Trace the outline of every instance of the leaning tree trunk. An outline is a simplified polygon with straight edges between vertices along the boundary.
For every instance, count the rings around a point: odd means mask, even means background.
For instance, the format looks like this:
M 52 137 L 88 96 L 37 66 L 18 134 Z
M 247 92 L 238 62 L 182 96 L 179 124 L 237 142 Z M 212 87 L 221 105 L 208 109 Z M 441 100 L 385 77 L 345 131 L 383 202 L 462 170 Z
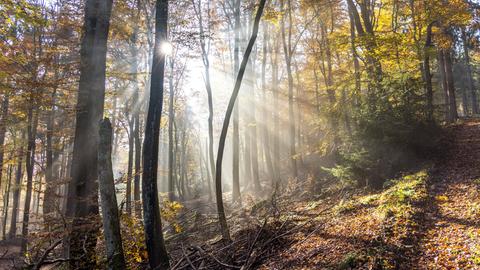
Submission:
M 98 175 L 104 231 L 108 270 L 109 269 L 113 270 L 118 269 L 126 269 L 125 259 L 123 251 L 119 217 L 113 173 L 111 157 L 112 155 L 112 127 L 108 118 L 102 121 L 100 125 L 99 132 L 98 163 Z
M 142 189 L 143 209 L 145 238 L 150 267 L 154 269 L 164 270 L 169 269 L 169 260 L 162 233 L 162 226 L 160 214 L 157 184 L 158 155 L 159 147 L 159 133 L 163 102 L 165 62 L 165 56 L 161 50 L 162 43 L 167 42 L 168 0 L 157 0 L 156 5 L 155 33 L 155 42 L 152 69 L 150 93 L 150 101 L 148 110 L 143 151 L 143 174 Z
M 234 88 L 227 109 L 222 128 L 217 156 L 215 180 L 216 190 L 216 196 L 218 216 L 221 229 L 222 236 L 225 241 L 231 241 L 230 235 L 227 223 L 223 204 L 222 189 L 222 168 L 224 151 L 226 138 L 230 121 L 234 107 L 242 82 L 247 64 L 258 34 L 259 23 L 267 0 L 261 0 L 256 14 L 252 33 L 241 64 L 239 70 Z
M 81 44 L 80 67 L 80 75 L 77 105 L 71 174 L 71 180 L 68 191 L 66 216 L 72 220 L 71 233 L 66 244 L 70 259 L 69 265 L 73 269 L 89 269 L 94 267 L 96 255 L 95 251 L 98 229 L 98 196 L 97 165 L 98 133 L 99 123 L 103 116 L 104 107 L 105 87 L 107 42 L 109 29 L 109 24 L 112 6 L 112 0 L 87 0 L 85 4 L 85 19 L 83 29 L 83 36 Z

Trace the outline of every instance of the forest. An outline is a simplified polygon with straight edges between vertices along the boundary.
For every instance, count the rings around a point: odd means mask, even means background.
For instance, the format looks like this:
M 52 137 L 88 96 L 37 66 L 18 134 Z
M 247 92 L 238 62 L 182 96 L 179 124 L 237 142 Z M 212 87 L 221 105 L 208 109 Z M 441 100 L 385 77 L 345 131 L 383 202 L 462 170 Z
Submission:
M 480 64 L 480 0 L 59 0 L 0 0 L 0 269 L 154 269 L 158 270 L 205 269 L 480 269 Z

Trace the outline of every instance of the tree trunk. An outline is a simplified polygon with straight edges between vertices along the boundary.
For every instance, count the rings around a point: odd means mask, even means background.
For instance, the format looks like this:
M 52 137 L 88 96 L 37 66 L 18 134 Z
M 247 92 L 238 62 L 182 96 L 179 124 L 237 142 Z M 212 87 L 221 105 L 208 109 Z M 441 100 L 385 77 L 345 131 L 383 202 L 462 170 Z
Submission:
M 8 217 L 8 212 L 10 196 L 11 186 L 11 182 L 13 167 L 12 165 L 8 165 L 7 174 L 7 184 L 6 189 L 4 193 L 4 199 L 3 214 L 2 233 L 2 237 L 5 241 L 6 237 L 6 229 Z
M 36 108 L 30 108 L 28 115 L 27 148 L 26 162 L 27 184 L 22 225 L 22 244 L 21 249 L 22 253 L 27 252 L 27 241 L 29 228 L 29 224 L 31 201 L 32 197 L 33 185 L 33 176 L 35 161 L 36 139 L 37 130 L 38 122 L 38 112 Z
M 292 34 L 291 29 L 293 28 L 292 23 L 291 5 L 291 1 L 287 0 L 287 8 L 289 24 L 289 29 L 287 34 L 286 31 L 285 20 L 284 15 L 282 18 L 281 27 L 283 46 L 285 59 L 288 78 L 288 104 L 289 126 L 289 139 L 290 155 L 289 159 L 291 164 L 292 175 L 293 179 L 298 177 L 297 161 L 296 157 L 295 142 L 295 121 L 293 103 L 294 103 L 293 88 L 292 59 L 293 54 L 292 47 L 292 42 L 291 38 Z M 281 5 L 284 6 L 283 1 Z
M 278 67 L 279 47 L 278 39 L 276 37 L 273 42 L 275 47 L 273 48 L 274 54 L 272 57 L 272 80 L 273 102 L 274 128 L 273 141 L 273 159 L 274 173 L 273 188 L 275 189 L 280 182 L 281 178 L 280 173 L 280 137 L 281 133 L 280 128 L 280 117 L 278 107 L 279 109 L 279 94 L 278 79 L 279 71 Z
M 234 105 L 233 120 L 233 138 L 232 140 L 233 146 L 232 183 L 232 198 L 233 202 L 241 202 L 240 183 L 240 170 L 239 165 L 240 161 L 239 136 L 239 105 L 237 101 Z M 235 22 L 234 29 L 234 76 L 238 74 L 240 61 L 239 59 L 240 49 L 240 29 L 241 31 L 240 12 L 241 0 L 234 0 L 234 18 Z M 213 173 L 216 170 L 212 170 Z M 218 161 L 218 155 L 217 158 Z
M 165 270 L 169 268 L 169 260 L 162 233 L 162 226 L 160 214 L 157 184 L 158 155 L 159 147 L 159 133 L 163 102 L 165 62 L 165 56 L 161 50 L 162 44 L 167 41 L 168 7 L 168 0 L 157 0 L 156 5 L 155 33 L 155 41 L 150 90 L 150 100 L 148 110 L 143 151 L 143 172 L 142 191 L 145 238 L 150 267 L 153 269 Z
M 112 0 L 87 0 L 85 4 L 85 20 L 83 28 L 83 36 L 81 44 L 80 67 L 80 77 L 78 94 L 75 133 L 72 158 L 71 179 L 67 200 L 67 217 L 72 218 L 72 227 L 67 244 L 70 261 L 70 267 L 74 269 L 88 269 L 94 267 L 95 251 L 98 229 L 98 192 L 97 171 L 98 127 L 103 115 L 105 90 L 105 78 L 107 43 L 112 5 Z
M 247 64 L 258 34 L 259 23 L 265 6 L 266 0 L 261 0 L 256 14 L 252 33 L 241 63 L 236 81 L 227 109 L 221 132 L 217 157 L 215 180 L 216 188 L 216 194 L 217 208 L 223 240 L 230 242 L 231 240 L 224 210 L 222 192 L 222 164 L 226 138 L 230 121 L 234 107 L 242 82 Z
M 474 81 L 472 73 L 472 69 L 470 61 L 469 49 L 467 37 L 465 29 L 463 27 L 462 32 L 462 40 L 464 51 L 465 62 L 467 79 L 467 85 L 471 96 L 472 108 L 472 113 L 475 115 L 480 113 L 478 103 L 477 97 L 477 93 L 474 85 Z
M 357 53 L 356 48 L 356 40 L 355 25 L 354 18 L 352 14 L 353 13 L 349 11 L 350 25 L 350 43 L 353 63 L 354 69 L 355 84 L 354 101 L 354 105 L 358 107 L 360 105 L 361 101 L 361 77 L 360 64 Z
M 455 89 L 453 73 L 453 67 L 450 50 L 446 50 L 445 49 L 444 54 L 445 74 L 448 87 L 449 105 L 450 111 L 449 118 L 449 122 L 453 122 L 457 120 L 458 118 Z
M 438 53 L 438 67 L 443 90 L 444 91 L 445 113 L 445 121 L 449 122 L 450 120 L 450 109 L 448 85 L 446 77 L 445 69 L 444 50 L 439 48 Z
M 173 127 L 175 119 L 175 114 L 174 103 L 175 95 L 173 83 L 173 79 L 174 65 L 173 59 L 170 59 L 170 64 L 169 95 L 168 121 L 168 136 L 169 140 L 168 145 L 168 192 L 169 200 L 174 202 L 174 173 L 175 169 L 174 150 L 174 132 Z
M 275 174 L 271 155 L 270 138 L 270 133 L 267 125 L 270 121 L 270 115 L 271 115 L 266 106 L 267 102 L 267 96 L 266 73 L 267 60 L 268 48 L 268 42 L 269 38 L 267 24 L 264 24 L 263 52 L 262 67 L 262 74 L 261 83 L 262 91 L 262 110 L 263 120 L 261 125 L 261 129 L 263 137 L 264 154 L 265 158 L 266 165 L 269 177 L 273 184 Z
M 128 157 L 127 166 L 126 199 L 126 211 L 129 217 L 132 213 L 132 183 L 133 171 L 134 139 L 134 119 L 132 115 L 131 118 L 128 114 L 127 116 L 129 133 L 128 131 Z M 129 110 L 128 107 L 127 110 Z
M 134 114 L 135 124 L 134 134 L 135 148 L 135 164 L 134 187 L 134 199 L 135 211 L 135 215 L 139 220 L 141 217 L 141 213 L 140 190 L 140 185 L 141 163 L 141 150 L 140 127 L 140 119 L 138 110 Z
M 55 210 L 55 193 L 54 164 L 54 152 L 53 139 L 55 112 L 55 107 L 56 89 L 54 89 L 51 98 L 52 98 L 50 107 L 47 116 L 46 146 L 46 165 L 45 180 L 46 184 L 43 203 L 43 217 L 45 222 L 46 227 L 49 228 L 52 222 L 53 215 Z
M 427 27 L 426 39 L 424 51 L 424 56 L 423 69 L 425 85 L 427 109 L 427 120 L 432 123 L 434 120 L 433 94 L 432 77 L 430 65 L 430 52 L 432 45 L 432 28 L 434 23 L 430 23 Z
M 111 157 L 112 153 L 112 127 L 108 117 L 101 122 L 99 130 L 98 162 L 98 175 L 104 231 L 107 260 L 108 269 L 126 269 L 125 259 L 123 251 L 119 217 L 113 173 Z
M 0 125 L 0 187 L 2 186 L 2 182 L 4 157 L 4 148 L 6 129 L 8 115 L 9 105 L 9 94 L 5 92 L 2 104 L 1 120 Z
M 15 184 L 13 194 L 13 201 L 12 214 L 9 233 L 8 238 L 12 239 L 16 237 L 17 224 L 17 220 L 19 212 L 19 207 L 21 191 L 22 177 L 22 168 L 23 164 L 24 152 L 23 142 L 25 138 L 25 132 L 22 131 L 22 134 L 20 143 L 20 147 L 18 153 L 17 167 Z

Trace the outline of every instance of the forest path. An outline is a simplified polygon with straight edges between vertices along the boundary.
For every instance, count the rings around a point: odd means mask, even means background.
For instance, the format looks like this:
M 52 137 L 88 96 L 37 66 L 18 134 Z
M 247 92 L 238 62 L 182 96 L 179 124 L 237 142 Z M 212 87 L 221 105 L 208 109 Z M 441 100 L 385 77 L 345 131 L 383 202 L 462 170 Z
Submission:
M 469 120 L 449 128 L 453 140 L 441 160 L 436 164 L 427 187 L 428 197 L 419 223 L 420 239 L 418 243 L 416 256 L 411 257 L 409 265 L 413 266 L 417 269 L 480 269 L 480 163 L 480 120 Z

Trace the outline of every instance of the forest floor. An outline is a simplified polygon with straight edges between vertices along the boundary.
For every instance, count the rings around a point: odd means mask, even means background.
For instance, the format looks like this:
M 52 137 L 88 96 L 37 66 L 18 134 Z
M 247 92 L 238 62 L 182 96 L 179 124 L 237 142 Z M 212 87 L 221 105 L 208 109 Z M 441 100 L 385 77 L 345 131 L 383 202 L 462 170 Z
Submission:
M 467 120 L 448 127 L 436 159 L 387 182 L 384 189 L 377 192 L 347 188 L 332 184 L 319 185 L 323 188 L 313 196 L 305 188 L 308 184 L 300 183 L 301 188 L 290 187 L 289 191 L 256 203 L 245 194 L 243 208 L 226 204 L 233 241 L 227 245 L 219 241 L 214 203 L 205 204 L 202 200 L 188 202 L 182 214 L 182 233 L 169 233 L 167 243 L 172 259 L 172 269 L 383 269 L 480 269 L 480 167 L 477 163 L 480 158 L 480 120 Z M 22 260 L 18 254 L 19 244 L 2 241 L 0 245 L 0 269 L 12 269 L 14 261 L 21 264 Z M 132 257 L 134 242 L 142 238 L 143 230 L 132 223 L 124 228 L 131 228 L 124 236 L 129 251 L 127 257 L 135 262 L 138 256 Z M 176 230 L 172 222 L 165 229 L 171 232 Z M 146 258 L 138 258 L 140 263 Z
M 292 203 L 289 215 L 293 217 L 295 225 L 300 228 L 294 233 L 288 234 L 281 245 L 276 245 L 271 255 L 260 263 L 259 269 L 480 269 L 480 167 L 478 163 L 480 159 L 480 121 L 468 120 L 447 128 L 447 141 L 442 147 L 441 156 L 430 165 L 426 165 L 420 170 L 411 172 L 391 181 L 386 189 L 378 193 L 362 193 L 345 196 L 337 195 L 326 199 Z

